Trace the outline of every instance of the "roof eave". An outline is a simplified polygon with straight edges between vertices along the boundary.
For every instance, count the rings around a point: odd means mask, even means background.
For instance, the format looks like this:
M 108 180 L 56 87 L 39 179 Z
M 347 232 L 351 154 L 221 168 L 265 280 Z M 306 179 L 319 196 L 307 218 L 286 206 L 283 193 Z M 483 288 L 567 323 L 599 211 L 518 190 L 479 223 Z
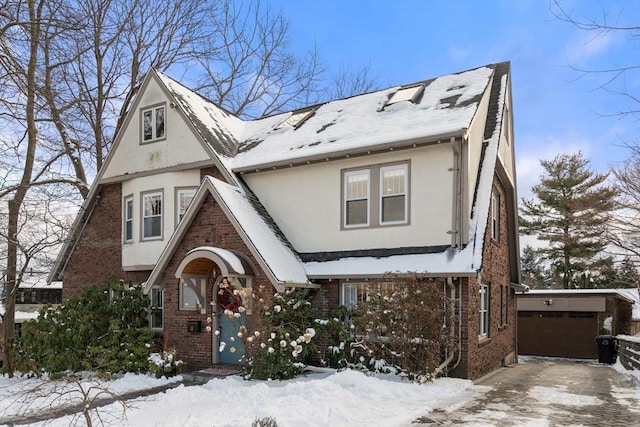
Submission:
M 368 146 L 334 151 L 330 153 L 323 153 L 293 158 L 286 159 L 279 161 L 262 163 L 236 167 L 232 167 L 233 172 L 242 173 L 259 172 L 265 170 L 270 170 L 323 162 L 353 157 L 363 156 L 388 152 L 397 149 L 405 149 L 416 148 L 420 146 L 433 145 L 451 142 L 452 138 L 464 138 L 468 130 L 467 126 L 456 130 L 434 135 L 425 136 L 379 144 L 372 146 Z

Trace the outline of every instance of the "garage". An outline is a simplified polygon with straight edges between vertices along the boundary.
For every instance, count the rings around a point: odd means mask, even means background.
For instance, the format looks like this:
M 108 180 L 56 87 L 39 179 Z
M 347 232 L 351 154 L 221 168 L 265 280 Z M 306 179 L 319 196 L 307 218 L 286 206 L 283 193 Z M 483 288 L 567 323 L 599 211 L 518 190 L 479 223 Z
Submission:
M 597 348 L 595 344 L 595 338 L 598 334 L 598 317 L 596 312 L 542 312 L 523 311 L 518 313 L 518 324 L 519 328 L 518 341 L 519 355 L 534 355 L 573 358 L 579 358 L 592 359 L 597 358 Z
M 517 295 L 518 320 L 518 354 L 585 359 L 597 359 L 598 355 L 595 336 L 606 334 L 616 335 L 629 333 L 631 318 L 631 307 L 634 302 L 626 293 L 613 289 L 588 289 L 584 290 L 532 290 Z

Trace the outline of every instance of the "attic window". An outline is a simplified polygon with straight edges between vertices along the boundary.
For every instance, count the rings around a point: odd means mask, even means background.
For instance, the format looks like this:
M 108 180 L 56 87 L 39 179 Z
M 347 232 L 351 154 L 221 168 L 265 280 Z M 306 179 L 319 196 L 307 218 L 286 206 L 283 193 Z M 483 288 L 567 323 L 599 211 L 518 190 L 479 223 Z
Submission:
M 307 110 L 300 112 L 294 113 L 275 127 L 274 130 L 282 129 L 282 128 L 290 126 L 296 129 L 301 126 L 304 122 L 314 115 L 315 110 L 311 109 L 312 110 Z
M 409 101 L 415 103 L 422 94 L 424 89 L 424 85 L 417 85 L 415 86 L 405 87 L 401 88 L 392 95 L 387 102 L 386 105 L 389 105 L 403 101 Z

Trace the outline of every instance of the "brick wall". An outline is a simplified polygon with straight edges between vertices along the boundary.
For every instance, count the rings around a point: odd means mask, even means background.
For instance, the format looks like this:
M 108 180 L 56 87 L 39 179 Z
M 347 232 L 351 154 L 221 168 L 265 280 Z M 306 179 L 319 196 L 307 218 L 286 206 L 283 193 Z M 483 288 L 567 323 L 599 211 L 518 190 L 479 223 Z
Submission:
M 516 315 L 515 294 L 510 288 L 510 264 L 507 229 L 507 222 L 505 190 L 499 181 L 495 178 L 494 187 L 500 194 L 500 231 L 498 241 L 491 238 L 490 216 L 487 220 L 482 270 L 480 282 L 475 278 L 464 279 L 465 284 L 462 288 L 463 318 L 463 332 L 462 336 L 463 358 L 455 373 L 458 376 L 475 379 L 488 373 L 504 365 L 515 362 L 516 340 Z M 489 330 L 488 337 L 479 338 L 480 284 L 488 285 L 490 290 L 489 309 Z M 500 325 L 501 295 L 500 287 L 507 296 L 506 325 Z
M 103 282 L 110 276 L 140 284 L 148 277 L 151 271 L 125 272 L 121 269 L 122 227 L 122 207 L 121 184 L 117 183 L 101 186 L 96 204 L 72 252 L 63 276 L 63 300 L 73 295 L 79 295 L 84 287 Z
M 181 359 L 188 363 L 187 370 L 206 368 L 212 365 L 212 332 L 206 332 L 207 317 L 213 318 L 213 307 L 207 303 L 206 314 L 202 314 L 198 311 L 187 311 L 179 309 L 179 279 L 175 278 L 175 273 L 180 263 L 188 251 L 200 246 L 213 246 L 240 252 L 248 257 L 256 270 L 253 285 L 254 289 L 259 289 L 262 285 L 268 292 L 273 290 L 271 283 L 227 217 L 211 195 L 207 195 L 198 213 L 169 261 L 160 278 L 159 283 L 164 285 L 164 331 L 167 343 L 175 347 Z M 201 333 L 187 333 L 187 321 L 202 321 L 203 327 Z M 217 267 L 208 282 L 207 291 L 207 302 L 212 301 L 213 284 L 220 273 Z M 247 315 L 247 327 L 251 331 L 253 322 L 253 315 Z

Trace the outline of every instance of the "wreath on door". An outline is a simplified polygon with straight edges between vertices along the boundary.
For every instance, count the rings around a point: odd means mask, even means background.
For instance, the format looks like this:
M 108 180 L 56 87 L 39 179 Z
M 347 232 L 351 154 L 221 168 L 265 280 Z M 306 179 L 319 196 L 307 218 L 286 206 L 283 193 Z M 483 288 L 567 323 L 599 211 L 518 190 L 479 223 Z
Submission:
M 234 293 L 234 289 L 228 282 L 225 277 L 220 285 L 218 291 L 216 301 L 217 306 L 224 311 L 228 310 L 236 313 L 240 311 L 239 309 L 242 305 L 242 301 L 241 296 Z

